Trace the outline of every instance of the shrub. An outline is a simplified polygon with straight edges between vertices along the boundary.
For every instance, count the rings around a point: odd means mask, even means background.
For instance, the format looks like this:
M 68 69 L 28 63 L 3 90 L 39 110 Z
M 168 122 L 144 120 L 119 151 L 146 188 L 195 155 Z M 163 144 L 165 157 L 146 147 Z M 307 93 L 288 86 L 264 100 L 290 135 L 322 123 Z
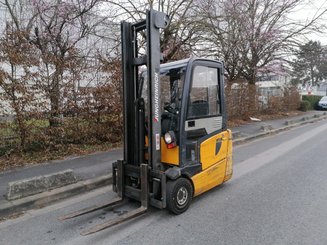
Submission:
M 282 99 L 283 101 L 283 110 L 286 111 L 297 110 L 300 106 L 300 102 L 301 102 L 299 93 L 297 89 L 297 87 L 293 86 L 289 87 L 285 87 L 284 90 L 284 95 Z
M 301 101 L 299 110 L 300 110 L 305 112 L 306 111 L 310 108 L 310 102 L 306 100 L 302 100 L 304 101 Z
M 271 114 L 277 113 L 282 111 L 283 107 L 283 101 L 280 97 L 276 96 L 270 96 L 268 100 L 268 104 L 266 106 L 265 110 L 263 110 L 264 113 Z
M 309 108 L 307 109 L 311 110 L 317 108 L 317 106 L 319 101 L 322 97 L 323 96 L 309 95 L 303 95 L 302 97 L 302 101 L 308 101 L 309 103 Z

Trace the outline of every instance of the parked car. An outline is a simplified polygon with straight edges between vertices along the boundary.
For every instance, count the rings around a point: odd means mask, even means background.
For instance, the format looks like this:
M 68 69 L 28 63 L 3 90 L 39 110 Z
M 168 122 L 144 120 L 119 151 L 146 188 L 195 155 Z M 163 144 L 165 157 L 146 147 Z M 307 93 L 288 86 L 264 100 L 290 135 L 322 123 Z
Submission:
M 322 109 L 327 109 L 327 96 L 323 96 L 325 97 L 322 97 L 318 103 L 318 107 Z

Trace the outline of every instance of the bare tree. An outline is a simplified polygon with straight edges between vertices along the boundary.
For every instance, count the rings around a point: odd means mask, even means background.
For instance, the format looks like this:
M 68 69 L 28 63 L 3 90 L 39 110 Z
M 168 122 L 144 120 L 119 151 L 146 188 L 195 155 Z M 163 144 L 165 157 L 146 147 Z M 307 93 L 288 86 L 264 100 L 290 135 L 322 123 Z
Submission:
M 255 84 L 260 73 L 271 72 L 277 67 L 274 63 L 278 60 L 285 60 L 285 54 L 290 52 L 291 48 L 297 45 L 300 37 L 310 31 L 318 30 L 319 22 L 321 18 L 327 11 L 326 9 L 322 9 L 309 20 L 303 23 L 293 21 L 289 18 L 289 14 L 305 0 L 215 0 L 202 0 L 201 5 L 202 9 L 201 14 L 204 20 L 203 24 L 207 32 L 205 36 L 208 43 L 207 46 L 211 52 L 207 55 L 215 54 L 216 57 L 224 59 L 226 66 L 226 70 L 228 81 L 246 81 L 248 84 L 248 92 L 246 105 L 248 113 L 252 113 L 256 112 L 258 108 Z
M 29 133 L 29 126 L 27 122 L 30 117 L 41 105 L 30 81 L 35 81 L 38 77 L 34 69 L 38 64 L 39 60 L 36 54 L 37 52 L 31 44 L 25 37 L 27 33 L 31 30 L 33 21 L 35 20 L 35 15 L 22 1 L 14 1 L 6 0 L 0 3 L 4 7 L 10 6 L 8 9 L 9 15 L 15 18 L 9 18 L 4 26 L 5 28 L 0 39 L 0 60 L 1 64 L 0 71 L 0 98 L 2 102 L 6 104 L 3 114 L 13 115 L 14 121 L 13 127 L 17 133 L 19 141 L 18 146 L 19 150 L 24 150 L 27 144 Z
M 85 91 L 102 91 L 101 98 L 98 103 L 107 103 L 114 95 L 113 91 L 101 89 L 102 84 L 111 83 L 105 79 L 105 72 L 111 75 L 112 71 L 103 69 L 101 57 L 112 58 L 111 49 L 117 45 L 116 36 L 119 32 L 116 25 L 104 23 L 109 17 L 101 15 L 101 0 L 48 1 L 44 0 L 36 0 L 29 2 L 21 0 L 3 0 L 2 5 L 7 9 L 8 17 L 6 21 L 6 31 L 0 41 L 1 60 L 0 77 L 0 99 L 12 108 L 8 113 L 14 115 L 22 146 L 26 145 L 26 139 L 30 137 L 27 126 L 37 126 L 31 124 L 31 119 L 42 117 L 42 124 L 45 116 L 49 119 L 50 128 L 45 127 L 32 137 L 42 143 L 45 147 L 70 142 L 81 142 L 75 139 L 86 139 L 90 142 L 94 141 L 92 131 L 81 132 L 78 127 L 85 122 L 85 118 L 92 120 L 94 108 L 102 108 L 101 104 L 92 106 L 96 94 L 87 97 Z M 75 120 L 61 120 L 61 115 L 66 116 L 75 115 Z M 102 118 L 111 113 L 112 107 L 102 112 Z M 79 86 L 90 86 L 94 89 L 79 89 Z M 88 128 L 84 127 L 84 130 L 92 129 L 97 130 L 97 125 Z M 65 135 L 72 136 L 70 141 L 66 141 Z M 116 32 L 110 37 L 108 32 Z M 108 31 L 103 29 L 109 27 L 113 28 Z M 68 132 L 77 132 L 73 135 Z M 119 84 L 120 80 L 114 82 Z
M 297 21 L 293 21 L 289 18 L 289 14 L 304 1 L 300 0 L 232 0 L 228 1 L 224 0 L 215 1 L 211 0 L 204 0 L 202 3 L 202 12 L 207 20 L 205 24 L 208 29 L 207 39 L 214 49 L 217 56 L 223 58 L 226 63 L 226 70 L 231 81 L 240 78 L 244 78 L 251 84 L 255 84 L 258 73 L 262 70 L 269 70 L 269 65 L 278 59 L 282 59 L 285 52 L 299 43 L 299 37 L 311 31 L 318 31 L 319 21 L 327 11 L 326 9 L 321 9 L 309 20 L 303 23 Z
M 98 0 L 82 1 L 77 0 L 68 2 L 59 0 L 55 1 L 57 2 L 40 0 L 34 2 L 34 6 L 38 14 L 38 23 L 35 25 L 34 32 L 30 37 L 31 42 L 40 50 L 46 76 L 45 88 L 50 99 L 51 111 L 50 125 L 56 124 L 56 119 L 60 112 L 60 104 L 61 100 L 60 93 L 61 87 L 64 83 L 65 72 L 68 68 L 76 65 L 76 59 L 80 58 L 81 54 L 78 46 L 83 39 L 93 30 L 92 22 L 92 11 L 99 2 Z
M 35 79 L 35 74 L 33 71 L 33 65 L 37 64 L 38 61 L 33 54 L 33 47 L 22 38 L 23 35 L 19 32 L 13 32 L 10 30 L 10 26 L 7 26 L 6 34 L 7 35 L 0 39 L 0 61 L 4 63 L 4 68 L 0 69 L 0 93 L 0 100 L 9 102 L 11 112 L 14 116 L 20 141 L 20 146 L 22 150 L 25 147 L 28 135 L 28 130 L 26 121 L 36 105 L 35 94 L 27 82 Z M 23 48 L 25 52 L 21 52 Z
M 49 119 L 51 126 L 56 125 L 60 114 L 62 98 L 61 91 L 70 72 L 74 66 L 78 71 L 81 65 L 85 65 L 85 62 L 80 63 L 78 68 L 76 61 L 81 61 L 81 57 L 87 53 L 81 49 L 89 50 L 93 45 L 89 43 L 90 47 L 83 47 L 82 41 L 92 33 L 101 20 L 96 16 L 95 12 L 101 3 L 101 0 L 76 0 L 68 1 L 58 0 L 54 1 L 42 0 L 34 0 L 29 3 L 22 1 L 17 1 L 13 2 L 5 0 L 4 4 L 9 11 L 13 23 L 16 30 L 24 30 L 26 40 L 37 48 L 40 57 L 41 63 L 38 67 L 42 78 L 39 82 L 39 86 L 45 91 L 46 96 L 50 102 L 50 107 L 51 115 Z M 18 17 L 21 13 L 22 7 L 28 7 L 28 25 L 24 25 L 24 22 L 19 21 Z
M 157 9 L 167 14 L 170 20 L 168 27 L 163 30 L 161 41 L 161 48 L 164 55 L 164 61 L 178 60 L 179 59 L 189 57 L 192 53 L 197 44 L 201 39 L 202 27 L 198 25 L 199 20 L 197 14 L 195 1 L 193 0 L 185 1 L 187 0 L 164 0 L 160 1 L 150 0 L 143 1 L 139 0 L 125 0 L 113 1 L 107 0 L 108 5 L 112 11 L 117 14 L 112 15 L 114 21 L 129 20 L 135 22 L 145 18 L 145 11 L 150 8 Z

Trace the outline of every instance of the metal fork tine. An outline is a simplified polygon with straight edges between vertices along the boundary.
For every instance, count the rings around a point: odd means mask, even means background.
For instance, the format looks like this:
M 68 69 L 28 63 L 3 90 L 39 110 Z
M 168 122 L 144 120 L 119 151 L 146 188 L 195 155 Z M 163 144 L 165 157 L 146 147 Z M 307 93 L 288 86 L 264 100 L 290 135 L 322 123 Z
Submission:
M 87 208 L 82 209 L 69 214 L 65 215 L 59 217 L 58 220 L 64 220 L 69 219 L 83 215 L 106 207 L 113 206 L 123 201 L 123 199 L 119 197 L 117 198 L 116 198 L 101 204 L 92 206 Z
M 147 211 L 147 208 L 143 206 L 128 212 L 116 218 L 103 223 L 92 227 L 81 232 L 80 234 L 84 236 L 100 231 L 105 229 L 123 222 L 131 219 L 135 217 L 139 216 L 143 214 Z

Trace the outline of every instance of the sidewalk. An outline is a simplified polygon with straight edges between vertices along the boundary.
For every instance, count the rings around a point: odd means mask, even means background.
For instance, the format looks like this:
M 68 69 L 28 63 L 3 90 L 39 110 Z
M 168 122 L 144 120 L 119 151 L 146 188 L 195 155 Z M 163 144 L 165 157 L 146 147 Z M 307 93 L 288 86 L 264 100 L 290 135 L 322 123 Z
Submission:
M 262 136 L 269 134 L 275 133 L 308 123 L 312 120 L 321 120 L 322 118 L 326 118 L 327 112 L 323 111 L 309 111 L 300 115 L 287 117 L 279 119 L 274 120 L 258 121 L 259 122 L 253 121 L 248 124 L 232 128 L 233 135 L 233 139 L 234 139 L 233 143 L 236 144 L 256 138 Z
M 24 168 L 20 168 L 0 173 L 0 218 L 13 213 L 22 211 L 47 205 L 59 200 L 65 198 L 91 190 L 111 183 L 111 168 L 112 162 L 123 158 L 123 149 L 116 149 L 107 152 L 97 153 L 85 156 L 67 158 L 66 160 L 51 161 L 43 164 L 31 166 Z M 238 144 L 253 139 L 301 125 L 316 120 L 327 119 L 327 113 L 322 111 L 310 111 L 297 116 L 274 120 L 262 121 L 253 121 L 248 124 L 232 128 L 234 144 Z M 32 196 L 12 201 L 8 201 L 5 197 L 7 190 L 8 183 L 11 182 L 34 177 L 43 175 L 47 175 L 63 171 L 71 168 L 79 181 L 75 184 L 70 185 Z

